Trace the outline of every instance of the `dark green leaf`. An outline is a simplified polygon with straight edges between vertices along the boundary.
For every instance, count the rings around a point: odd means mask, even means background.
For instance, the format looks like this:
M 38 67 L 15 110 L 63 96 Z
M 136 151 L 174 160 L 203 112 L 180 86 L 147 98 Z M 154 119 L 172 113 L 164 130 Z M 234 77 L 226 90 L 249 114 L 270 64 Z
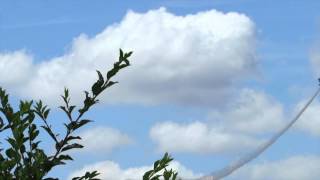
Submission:
M 56 141 L 56 137 L 50 128 L 45 126 L 41 126 L 50 136 L 52 139 Z
M 72 149 L 78 148 L 82 148 L 85 147 L 79 144 L 75 143 L 74 144 L 68 145 L 63 148 L 62 148 L 61 152 L 66 151 Z
M 119 54 L 119 60 L 122 60 L 124 58 L 124 54 L 122 50 L 123 49 L 118 50 L 120 51 Z
M 106 88 L 111 87 L 113 85 L 118 83 L 119 82 L 109 81 L 106 86 Z
M 6 153 L 7 157 L 11 158 L 11 159 L 15 157 L 16 157 L 16 153 L 12 148 L 8 148 L 10 149 L 7 149 L 5 153 Z
M 68 155 L 62 155 L 58 156 L 58 159 L 61 160 L 74 160 Z
M 46 120 L 50 111 L 50 109 L 48 109 L 44 111 L 44 117 Z
M 81 137 L 79 136 L 70 136 L 67 138 L 67 142 L 68 141 L 76 139 L 81 139 Z

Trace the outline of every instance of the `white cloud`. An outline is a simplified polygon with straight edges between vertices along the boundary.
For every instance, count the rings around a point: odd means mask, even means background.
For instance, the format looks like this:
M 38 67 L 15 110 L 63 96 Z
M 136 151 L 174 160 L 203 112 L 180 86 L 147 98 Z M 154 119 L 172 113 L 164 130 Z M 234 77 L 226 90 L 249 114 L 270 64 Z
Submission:
M 80 150 L 80 152 L 86 151 L 87 152 L 95 152 L 100 153 L 98 152 L 108 153 L 115 149 L 120 147 L 126 145 L 133 143 L 133 140 L 127 135 L 123 133 L 118 130 L 106 127 L 97 127 L 95 128 L 89 129 L 80 133 L 79 136 L 83 139 L 79 142 L 86 147 Z
M 184 123 L 168 122 L 162 122 L 154 125 L 150 131 L 150 138 L 158 145 L 158 149 L 162 151 L 177 152 L 208 153 L 217 154 L 223 152 L 239 152 L 239 147 L 248 151 L 253 148 L 262 143 L 284 127 L 302 108 L 306 104 L 306 100 L 298 103 L 290 115 L 286 115 L 282 104 L 270 96 L 265 93 L 249 89 L 244 89 L 239 92 L 239 96 L 234 98 L 232 102 L 228 104 L 225 109 L 214 110 L 209 112 L 207 121 L 201 122 Z M 294 126 L 294 130 L 298 130 L 320 138 L 320 120 L 318 115 L 320 111 L 320 102 L 314 101 L 303 114 Z
M 239 134 L 230 133 L 226 133 L 222 131 L 217 128 L 209 128 L 206 124 L 199 122 L 195 122 L 187 124 L 180 124 L 172 122 L 164 122 L 166 123 L 156 124 L 150 131 L 150 135 L 153 141 L 157 143 L 160 151 L 179 152 L 206 153 L 225 153 L 231 151 L 239 151 L 239 146 L 242 149 L 250 149 L 261 143 L 261 141 Z
M 213 111 L 209 113 L 209 118 L 213 124 L 218 123 L 222 124 L 226 130 L 233 132 L 238 132 L 252 134 L 262 134 L 270 132 L 274 132 L 278 130 L 284 126 L 285 118 L 284 112 L 282 104 L 275 100 L 274 98 L 263 92 L 256 91 L 251 89 L 244 89 L 239 92 L 239 97 L 235 98 L 233 102 L 228 106 L 227 110 L 221 111 Z
M 122 21 L 107 27 L 104 31 L 90 38 L 83 34 L 74 40 L 69 51 L 64 55 L 36 65 L 30 60 L 25 60 L 26 68 L 15 69 L 15 73 L 20 75 L 16 81 L 22 82 L 19 87 L 6 83 L 6 87 L 14 88 L 21 96 L 44 99 L 51 104 L 58 104 L 57 99 L 62 92 L 64 86 L 69 87 L 76 103 L 81 101 L 80 96 L 85 89 L 89 89 L 90 84 L 96 79 L 95 69 L 103 70 L 111 66 L 117 56 L 118 47 L 127 50 L 133 50 L 132 66 L 119 75 L 117 79 L 121 81 L 120 87 L 114 87 L 101 99 L 111 103 L 137 103 L 148 104 L 171 103 L 189 105 L 214 105 L 224 101 L 234 89 L 234 82 L 253 72 L 256 64 L 255 51 L 255 28 L 253 22 L 243 14 L 234 13 L 224 13 L 214 10 L 201 12 L 184 16 L 177 16 L 168 12 L 163 8 L 156 10 L 151 10 L 145 13 L 137 13 L 129 11 Z M 0 62 L 5 65 L 0 67 L 0 72 L 11 67 L 9 63 L 18 61 L 15 53 L 1 53 Z M 6 76 L 1 76 L 0 81 L 5 81 Z M 20 66 L 15 62 L 15 67 Z M 23 79 L 31 79 L 24 82 Z M 32 58 L 26 55 L 27 59 Z
M 320 165 L 320 156 L 314 156 L 308 155 L 310 156 L 295 156 L 284 160 L 264 162 L 264 163 L 257 164 L 246 166 L 241 169 L 225 179 L 228 180 L 235 180 L 239 179 L 256 180 L 272 180 L 270 179 L 279 180 L 315 180 L 319 179 L 320 173 L 319 169 Z
M 235 180 L 239 179 L 254 180 L 268 180 L 272 179 L 279 180 L 302 180 L 317 180 L 320 174 L 318 170 L 320 166 L 320 156 L 306 155 L 308 156 L 294 156 L 283 160 L 271 161 L 267 161 L 260 163 L 248 165 L 243 167 L 234 173 L 224 179 L 229 180 Z M 142 175 L 148 170 L 152 169 L 152 166 L 146 166 L 123 169 L 116 163 L 112 161 L 104 161 L 85 166 L 81 169 L 73 172 L 70 174 L 68 179 L 74 177 L 83 175 L 87 171 L 92 171 L 96 170 L 101 173 L 100 178 L 104 180 L 118 180 L 141 179 Z M 179 176 L 185 179 L 202 177 L 204 174 L 195 173 L 191 170 L 187 168 L 177 161 L 173 161 L 168 167 L 178 172 Z
M 259 144 L 263 143 L 265 139 L 261 139 L 256 135 L 267 134 L 271 132 L 275 132 L 284 126 L 284 116 L 281 104 L 276 101 L 271 97 L 262 92 L 247 89 L 243 89 L 240 93 L 239 97 L 235 98 L 233 102 L 229 104 L 228 108 L 223 111 L 214 110 L 208 116 L 210 120 L 206 123 L 202 122 L 196 122 L 180 124 L 173 122 L 164 122 L 154 125 L 150 131 L 150 137 L 158 145 L 158 149 L 163 151 L 176 152 L 211 153 L 216 154 L 216 153 L 239 152 L 240 149 L 247 151 L 258 146 Z
M 28 79 L 29 76 L 30 78 L 33 74 L 32 73 L 32 57 L 29 55 L 24 51 L 16 51 L 16 52 L 0 54 L 0 82 L 2 85 L 9 86 L 19 86 L 19 88 L 22 88 L 18 85 L 21 84 L 27 83 Z
M 80 176 L 84 175 L 86 171 L 92 171 L 96 170 L 100 173 L 102 173 L 98 176 L 103 180 L 136 180 L 141 179 L 144 173 L 149 170 L 153 169 L 153 166 L 146 166 L 123 169 L 116 163 L 111 161 L 104 161 L 89 165 L 88 165 L 84 167 L 80 170 L 78 170 L 70 174 L 68 179 L 72 179 L 72 177 Z M 194 178 L 199 177 L 202 175 L 200 174 L 196 174 L 182 165 L 178 162 L 177 161 L 173 161 L 168 167 L 168 169 L 172 169 L 178 172 L 179 172 L 179 176 L 186 178 Z
M 300 121 L 298 121 L 296 125 L 296 129 L 298 129 L 309 134 L 320 137 L 320 120 L 319 116 L 320 110 L 320 104 L 318 101 L 314 101 L 308 108 L 301 117 Z M 304 106 L 306 102 L 304 101 L 303 101 L 299 103 L 295 109 L 295 112 L 297 112 Z

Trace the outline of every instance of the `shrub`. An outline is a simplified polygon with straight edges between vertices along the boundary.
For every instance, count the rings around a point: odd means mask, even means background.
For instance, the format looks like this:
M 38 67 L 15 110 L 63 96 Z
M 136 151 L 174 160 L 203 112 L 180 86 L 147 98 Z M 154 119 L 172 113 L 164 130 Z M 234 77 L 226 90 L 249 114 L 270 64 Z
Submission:
M 105 78 L 100 71 L 97 71 L 98 78 L 96 82 L 92 85 L 90 93 L 85 91 L 85 98 L 82 106 L 75 111 L 77 107 L 70 104 L 69 90 L 65 88 L 62 97 L 65 104 L 59 107 L 66 115 L 68 120 L 65 124 L 65 133 L 60 133 L 65 135 L 61 138 L 48 121 L 50 110 L 41 100 L 37 101 L 20 101 L 18 110 L 14 110 L 9 101 L 9 95 L 4 89 L 0 88 L 0 110 L 3 116 L 0 116 L 0 133 L 8 132 L 10 136 L 5 139 L 9 146 L 0 148 L 0 179 L 13 180 L 53 180 L 58 178 L 51 177 L 47 177 L 48 173 L 56 166 L 63 165 L 73 159 L 68 153 L 74 149 L 85 147 L 78 142 L 82 138 L 74 135 L 74 132 L 92 121 L 81 117 L 95 104 L 98 103 L 98 96 L 104 91 L 119 82 L 111 80 L 120 70 L 130 65 L 128 58 L 131 56 L 132 52 L 124 53 L 120 48 L 120 53 L 118 61 L 114 63 L 113 68 L 107 72 Z M 164 157 L 154 163 L 154 169 L 147 172 L 143 175 L 143 180 L 156 180 L 162 177 L 166 180 L 172 179 L 176 179 L 177 173 L 171 170 L 169 172 L 166 168 L 172 159 L 166 152 Z M 38 147 L 42 140 L 39 140 L 39 127 L 43 128 L 44 130 L 54 142 L 54 153 L 49 155 L 45 153 L 44 149 Z M 81 177 L 76 177 L 72 180 L 97 180 L 98 172 L 94 171 L 92 172 L 87 172 Z M 156 174 L 164 170 L 162 175 Z

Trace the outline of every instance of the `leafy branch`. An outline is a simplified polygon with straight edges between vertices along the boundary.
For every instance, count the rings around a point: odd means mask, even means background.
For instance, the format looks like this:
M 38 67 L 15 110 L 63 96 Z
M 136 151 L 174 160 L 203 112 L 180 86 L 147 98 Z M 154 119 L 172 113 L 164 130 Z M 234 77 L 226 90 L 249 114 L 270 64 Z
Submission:
M 73 118 L 74 110 L 76 106 L 70 104 L 69 90 L 65 88 L 62 97 L 65 105 L 58 107 L 66 113 L 69 122 L 64 124 L 66 131 L 63 138 L 59 138 L 59 134 L 55 133 L 48 121 L 48 117 L 50 110 L 47 105 L 43 105 L 43 102 L 40 100 L 33 105 L 33 101 L 20 101 L 19 109 L 15 112 L 8 101 L 10 96 L 0 87 L 0 99 L 1 103 L 0 110 L 6 120 L 0 116 L 0 132 L 9 131 L 13 135 L 6 139 L 9 146 L 7 149 L 0 148 L 0 179 L 16 180 L 25 179 L 33 179 L 37 180 L 44 179 L 49 180 L 58 179 L 50 177 L 44 178 L 55 166 L 66 164 L 66 162 L 74 159 L 66 153 L 73 149 L 83 148 L 83 146 L 73 140 L 80 140 L 81 137 L 72 135 L 75 131 L 92 121 L 87 119 L 82 119 L 82 117 L 94 104 L 99 103 L 98 96 L 104 91 L 118 82 L 111 80 L 120 70 L 130 65 L 128 58 L 131 56 L 132 52 L 124 53 L 120 48 L 120 53 L 118 61 L 114 63 L 113 68 L 106 73 L 106 77 L 103 77 L 102 73 L 97 70 L 98 80 L 92 85 L 90 93 L 85 91 L 85 97 L 82 107 L 78 109 L 78 114 L 76 118 Z M 40 132 L 37 123 L 34 121 L 37 115 L 41 120 L 43 125 L 40 125 L 55 143 L 55 150 L 54 154 L 49 156 L 39 147 L 40 141 L 38 138 Z M 72 178 L 75 180 L 96 180 L 99 174 L 96 170 L 92 172 L 87 172 L 84 176 Z
M 168 167 L 169 163 L 174 159 L 170 157 L 168 153 L 165 153 L 165 154 L 162 159 L 155 161 L 154 164 L 153 169 L 146 172 L 143 176 L 143 180 L 160 180 L 160 179 L 162 176 L 164 180 L 178 180 L 177 177 L 178 173 L 172 170 L 173 169 L 167 170 L 167 165 Z M 163 172 L 161 175 L 161 171 L 163 171 Z
M 121 69 L 130 65 L 128 58 L 132 55 L 132 52 L 125 53 L 120 49 L 119 59 L 114 64 L 112 69 L 107 72 L 104 77 L 101 72 L 97 70 L 98 79 L 92 86 L 90 92 L 84 90 L 85 98 L 81 107 L 75 112 L 76 106 L 70 104 L 69 90 L 65 88 L 62 97 L 64 105 L 58 107 L 67 115 L 67 122 L 64 123 L 65 129 L 64 135 L 61 139 L 59 134 L 55 132 L 53 128 L 48 121 L 50 110 L 41 100 L 37 101 L 20 101 L 19 108 L 15 111 L 9 103 L 9 96 L 4 89 L 0 88 L 0 133 L 7 132 L 11 135 L 5 139 L 9 147 L 0 146 L 0 179 L 11 180 L 56 180 L 59 178 L 50 177 L 46 177 L 53 168 L 59 165 L 63 165 L 74 159 L 67 153 L 71 150 L 85 147 L 74 140 L 81 140 L 81 136 L 75 136 L 73 132 L 93 121 L 91 120 L 82 118 L 85 113 L 88 112 L 91 107 L 99 102 L 98 97 L 102 92 L 119 82 L 111 80 Z M 166 180 L 177 180 L 177 173 L 171 169 L 167 171 L 167 166 L 173 159 L 166 153 L 162 159 L 158 160 L 154 163 L 154 168 L 143 175 L 143 180 L 158 180 L 162 177 Z M 53 140 L 55 149 L 53 155 L 47 155 L 43 149 L 39 147 L 40 142 L 39 137 L 40 132 L 39 127 L 41 127 L 49 136 Z M 82 177 L 75 177 L 71 180 L 100 180 L 96 177 L 100 174 L 96 171 L 91 172 L 86 172 Z M 37 116 L 40 120 L 41 124 L 35 121 Z

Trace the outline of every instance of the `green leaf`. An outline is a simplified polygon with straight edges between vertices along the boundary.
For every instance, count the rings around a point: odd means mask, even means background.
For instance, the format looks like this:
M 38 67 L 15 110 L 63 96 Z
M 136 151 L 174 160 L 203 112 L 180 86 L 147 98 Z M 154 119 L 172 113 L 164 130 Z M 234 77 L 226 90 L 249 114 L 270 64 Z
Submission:
M 75 144 L 68 145 L 63 148 L 62 148 L 61 152 L 66 151 L 72 149 L 78 148 L 82 148 L 85 147 L 77 143 L 73 143 Z
M 30 137 L 29 137 L 32 142 L 39 134 L 39 130 L 34 130 L 36 131 L 31 132 Z
M 154 168 L 155 170 L 158 166 L 160 162 L 160 160 L 156 160 L 158 161 L 155 161 L 154 166 Z
M 68 114 L 69 113 L 66 108 L 65 106 L 59 106 L 60 109 L 64 111 L 64 112 Z
M 80 140 L 82 138 L 79 136 L 69 136 L 67 139 L 67 141 L 78 139 Z
M 73 113 L 72 112 L 76 106 L 70 106 L 69 109 L 69 113 Z
M 96 171 L 92 171 L 94 172 L 86 172 L 85 175 L 84 175 L 81 177 L 75 177 L 71 179 L 73 180 L 101 180 L 97 178 L 94 178 L 100 174 Z
M 146 172 L 143 176 L 143 180 L 149 180 L 150 176 L 154 171 L 152 170 L 150 170 Z
M 129 58 L 132 54 L 134 52 L 131 51 L 127 53 L 125 53 L 124 58 L 125 59 Z
M 124 54 L 122 50 L 123 49 L 118 50 L 120 51 L 119 54 L 119 60 L 122 60 L 124 58 Z
M 68 155 L 62 155 L 58 156 L 58 159 L 61 160 L 73 160 L 73 158 L 72 158 Z
M 44 119 L 47 119 L 48 115 L 50 111 L 50 109 L 48 109 L 44 111 Z
M 69 90 L 66 88 L 64 88 L 64 97 L 69 97 Z
M 67 125 L 66 125 L 69 130 L 75 130 L 90 122 L 92 122 L 92 120 L 89 120 L 86 119 L 78 121 L 73 121 L 71 122 Z
M 32 147 L 32 150 L 37 149 L 39 144 L 41 141 L 36 141 L 38 142 L 32 143 L 31 147 L 32 145 L 31 149 Z
M 103 90 L 102 87 L 104 83 L 104 79 L 100 71 L 97 70 L 98 78 L 99 78 L 93 85 L 91 89 L 93 94 L 96 95 L 97 95 Z
M 106 88 L 111 87 L 113 85 L 118 83 L 119 82 L 109 81 L 106 86 Z
M 0 133 L 1 131 L 1 130 L 3 127 L 4 126 L 4 122 L 2 118 L 0 116 Z
M 15 139 L 11 138 L 8 138 L 7 140 L 14 149 L 18 149 L 18 147 Z
M 69 104 L 70 99 L 69 96 L 69 91 L 65 86 L 64 91 L 64 95 L 61 95 L 62 98 L 65 104 Z
M 7 157 L 11 158 L 12 159 L 17 156 L 15 155 L 17 154 L 12 148 L 8 148 L 10 149 L 7 149 L 5 153 L 6 153 Z
M 56 141 L 56 136 L 55 136 L 50 128 L 45 126 L 41 126 L 50 136 L 52 139 Z
M 80 120 L 77 125 L 76 128 L 77 129 L 90 122 L 92 122 L 92 120 L 84 119 L 82 120 Z
M 100 71 L 96 70 L 96 71 L 98 75 L 99 80 L 97 81 L 104 82 L 104 79 Z
M 112 77 L 120 70 L 117 68 L 115 68 L 107 72 L 107 79 L 111 79 L 111 77 Z

